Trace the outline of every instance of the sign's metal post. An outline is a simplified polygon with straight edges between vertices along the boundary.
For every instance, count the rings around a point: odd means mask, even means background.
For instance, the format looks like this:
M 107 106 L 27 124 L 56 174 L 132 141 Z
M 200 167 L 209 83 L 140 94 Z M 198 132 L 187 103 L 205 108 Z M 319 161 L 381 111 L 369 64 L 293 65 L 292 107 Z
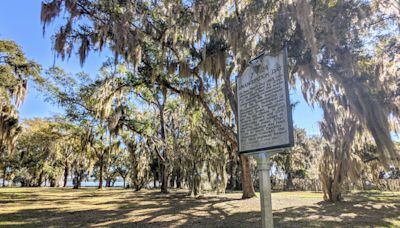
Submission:
M 273 228 L 273 215 L 272 211 L 271 192 L 270 169 L 270 164 L 269 160 L 270 156 L 271 155 L 266 152 L 258 154 L 257 160 L 258 174 L 259 172 L 260 194 L 261 210 L 262 220 L 262 227 L 265 228 Z

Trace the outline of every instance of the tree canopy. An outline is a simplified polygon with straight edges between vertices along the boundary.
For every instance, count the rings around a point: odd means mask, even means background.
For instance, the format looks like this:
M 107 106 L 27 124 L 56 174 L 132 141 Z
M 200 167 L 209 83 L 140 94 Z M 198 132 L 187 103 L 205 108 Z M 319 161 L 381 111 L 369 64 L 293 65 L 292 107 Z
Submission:
M 40 66 L 36 63 L 27 59 L 19 46 L 15 42 L 7 40 L 0 40 L 0 156 L 6 151 L 12 151 L 14 144 L 16 138 L 21 129 L 18 123 L 18 113 L 17 109 L 21 104 L 26 96 L 28 80 L 30 78 L 37 81 L 41 81 L 40 72 Z
M 18 149 L 2 166 L 6 177 L 7 167 L 16 167 L 7 178 L 28 186 L 39 186 L 48 179 L 53 187 L 63 174 L 65 187 L 70 176 L 76 189 L 87 179 L 93 178 L 99 181 L 98 187 L 110 187 L 119 178 L 137 191 L 153 182 L 153 188 L 160 184 L 161 192 L 166 193 L 170 187 L 187 187 L 193 196 L 208 188 L 221 194 L 227 189 L 243 190 L 243 199 L 255 196 L 253 180 L 258 178 L 253 160 L 238 153 L 237 127 L 238 119 L 236 79 L 242 75 L 252 58 L 262 53 L 275 53 L 285 48 L 288 52 L 289 82 L 293 88 L 299 85 L 304 98 L 310 106 L 319 106 L 323 112 L 323 119 L 319 124 L 322 137 L 311 137 L 302 129 L 295 129 L 296 146 L 272 158 L 276 173 L 281 172 L 285 180 L 284 189 L 296 189 L 295 179 L 320 180 L 326 198 L 334 202 L 340 200 L 343 189 L 350 186 L 361 176 L 379 181 L 379 172 L 373 172 L 372 177 L 365 175 L 371 169 L 390 170 L 399 165 L 400 155 L 390 134 L 400 130 L 400 70 L 399 66 L 400 34 L 400 7 L 397 1 L 331 0 L 249 1 L 231 0 L 227 1 L 207 0 L 184 1 L 154 0 L 47 0 L 42 2 L 41 19 L 44 33 L 53 21 L 57 21 L 53 45 L 56 55 L 63 59 L 76 55 L 83 66 L 90 52 L 101 52 L 108 48 L 113 54 L 94 75 L 82 73 L 72 74 L 56 66 L 47 69 L 42 80 L 39 65 L 25 58 L 20 48 L 11 41 L 0 41 L 0 149 L 10 151 L 16 141 Z M 50 119 L 26 120 L 23 133 L 18 124 L 17 108 L 24 98 L 29 77 L 40 83 L 40 88 L 50 101 L 64 108 L 66 115 Z

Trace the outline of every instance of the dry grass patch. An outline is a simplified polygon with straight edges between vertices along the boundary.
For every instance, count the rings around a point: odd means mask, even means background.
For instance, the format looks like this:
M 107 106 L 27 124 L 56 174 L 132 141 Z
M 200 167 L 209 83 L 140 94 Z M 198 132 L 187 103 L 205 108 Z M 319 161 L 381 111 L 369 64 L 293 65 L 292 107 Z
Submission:
M 72 227 L 85 226 L 102 227 L 106 226 L 119 227 L 237 227 L 260 227 L 260 213 L 259 198 L 241 200 L 239 192 L 220 195 L 205 195 L 196 199 L 187 196 L 185 191 L 172 191 L 168 195 L 161 194 L 156 190 L 145 190 L 137 193 L 131 190 L 115 189 L 100 190 L 88 188 L 78 190 L 58 188 L 0 188 L 0 226 L 57 227 Z M 360 192 L 348 195 L 345 202 L 334 204 L 322 202 L 322 193 L 300 192 L 279 192 L 273 194 L 274 221 L 277 227 L 335 227 L 398 226 L 400 222 L 400 193 Z

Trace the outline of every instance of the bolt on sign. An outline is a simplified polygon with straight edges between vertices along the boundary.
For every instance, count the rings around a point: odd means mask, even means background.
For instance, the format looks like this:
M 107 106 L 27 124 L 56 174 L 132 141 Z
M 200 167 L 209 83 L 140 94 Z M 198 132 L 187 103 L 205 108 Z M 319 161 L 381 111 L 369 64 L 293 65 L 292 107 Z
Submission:
M 239 153 L 245 153 L 264 152 L 268 150 L 290 147 L 294 145 L 293 134 L 293 130 L 292 115 L 289 98 L 288 87 L 288 80 L 287 59 L 286 48 L 275 55 L 270 55 L 262 54 L 252 60 L 242 75 L 237 80 L 238 116 Z

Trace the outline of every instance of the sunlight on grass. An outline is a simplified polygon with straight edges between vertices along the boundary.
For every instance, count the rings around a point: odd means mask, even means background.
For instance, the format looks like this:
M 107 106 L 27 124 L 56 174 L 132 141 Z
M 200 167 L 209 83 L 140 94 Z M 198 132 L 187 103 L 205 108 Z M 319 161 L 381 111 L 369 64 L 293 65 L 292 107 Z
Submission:
M 301 198 L 308 198 L 321 199 L 323 198 L 323 194 L 319 192 L 300 192 L 296 191 L 294 192 L 279 192 L 273 193 L 273 195 L 280 196 L 294 197 Z
M 17 226 L 29 224 L 31 222 L 25 221 L 27 222 L 22 222 L 6 221 L 0 221 L 0 226 Z
M 156 190 L 144 190 L 140 192 L 119 189 L 115 190 L 99 190 L 92 188 L 87 188 L 78 190 L 55 188 L 0 188 L 0 226 L 79 226 L 83 224 L 89 226 L 116 226 L 163 227 L 167 226 L 200 227 L 213 227 L 217 226 L 230 227 L 235 227 L 239 224 L 248 227 L 258 227 L 260 223 L 260 214 L 259 197 L 241 200 L 241 193 L 237 192 L 219 195 L 211 194 L 196 198 L 188 197 L 186 191 L 177 191 L 171 190 L 171 194 L 163 195 Z M 399 193 L 355 192 L 349 195 L 345 202 L 334 204 L 322 202 L 322 193 L 308 192 L 274 192 L 272 195 L 274 215 L 278 227 L 290 227 L 294 226 L 307 227 L 311 226 L 315 227 L 338 226 L 345 225 L 363 227 L 372 225 L 386 227 L 400 225 L 398 212 L 400 203 Z

